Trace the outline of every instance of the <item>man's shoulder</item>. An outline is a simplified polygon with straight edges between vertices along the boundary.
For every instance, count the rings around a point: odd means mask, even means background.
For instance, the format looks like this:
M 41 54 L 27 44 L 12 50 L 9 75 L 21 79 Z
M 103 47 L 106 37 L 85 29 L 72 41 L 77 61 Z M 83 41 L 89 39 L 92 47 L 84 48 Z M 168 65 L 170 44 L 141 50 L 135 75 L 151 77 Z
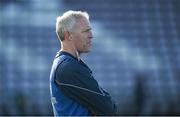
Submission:
M 70 67 L 77 66 L 78 65 L 78 61 L 72 58 L 68 57 L 69 58 L 65 58 L 63 62 L 60 64 L 65 67 Z
M 58 66 L 59 66 L 58 69 L 60 69 L 64 71 L 68 71 L 66 70 L 70 71 L 74 70 L 80 67 L 80 65 L 77 60 L 76 60 L 73 58 L 67 56 L 63 56 L 65 57 L 63 58 L 58 59 L 61 61 Z
M 60 77 L 62 81 L 65 77 L 66 80 L 69 79 L 73 78 L 75 74 L 76 75 L 80 73 L 81 70 L 82 72 L 82 67 L 83 66 L 79 65 L 78 61 L 77 61 L 72 58 L 73 59 L 69 58 L 67 58 L 62 61 L 64 62 L 61 62 L 58 66 L 56 70 L 56 74 L 59 79 Z

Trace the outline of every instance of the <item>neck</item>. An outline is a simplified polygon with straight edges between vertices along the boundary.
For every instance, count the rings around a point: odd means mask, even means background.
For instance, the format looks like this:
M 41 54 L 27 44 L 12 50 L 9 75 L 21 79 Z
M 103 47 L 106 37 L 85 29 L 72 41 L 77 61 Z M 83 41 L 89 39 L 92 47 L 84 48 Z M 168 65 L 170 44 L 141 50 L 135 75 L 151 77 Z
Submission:
M 71 54 L 79 60 L 80 60 L 80 55 L 76 48 L 73 46 L 67 46 L 66 44 L 62 43 L 61 44 L 61 50 L 59 51 L 64 51 L 70 53 Z

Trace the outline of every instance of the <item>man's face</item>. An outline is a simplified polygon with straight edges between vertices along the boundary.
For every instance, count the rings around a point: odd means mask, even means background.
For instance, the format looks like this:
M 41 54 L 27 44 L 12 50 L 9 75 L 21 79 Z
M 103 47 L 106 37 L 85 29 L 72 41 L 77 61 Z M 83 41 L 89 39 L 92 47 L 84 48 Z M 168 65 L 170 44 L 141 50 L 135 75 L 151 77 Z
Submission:
M 82 19 L 79 19 L 75 26 L 75 28 L 73 32 L 70 34 L 72 34 L 73 42 L 76 48 L 79 53 L 85 53 L 90 51 L 92 43 L 92 39 L 93 35 L 92 34 L 90 25 L 89 21 L 85 18 L 80 18 Z

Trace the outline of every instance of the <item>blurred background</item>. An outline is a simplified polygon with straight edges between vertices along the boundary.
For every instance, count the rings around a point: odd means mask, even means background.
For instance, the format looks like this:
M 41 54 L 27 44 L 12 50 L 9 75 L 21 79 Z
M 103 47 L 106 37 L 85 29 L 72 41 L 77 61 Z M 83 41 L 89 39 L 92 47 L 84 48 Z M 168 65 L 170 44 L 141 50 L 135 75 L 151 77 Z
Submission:
M 53 59 L 60 46 L 55 31 L 55 27 L 56 17 L 68 10 L 78 10 L 87 11 L 90 15 L 94 37 L 93 47 L 91 53 L 82 56 L 83 60 L 87 63 L 94 73 L 95 78 L 98 80 L 99 84 L 111 94 L 118 106 L 118 115 L 180 115 L 180 31 L 180 1 L 178 0 L 0 0 L 0 115 L 53 115 L 50 99 L 49 82 L 49 75 Z

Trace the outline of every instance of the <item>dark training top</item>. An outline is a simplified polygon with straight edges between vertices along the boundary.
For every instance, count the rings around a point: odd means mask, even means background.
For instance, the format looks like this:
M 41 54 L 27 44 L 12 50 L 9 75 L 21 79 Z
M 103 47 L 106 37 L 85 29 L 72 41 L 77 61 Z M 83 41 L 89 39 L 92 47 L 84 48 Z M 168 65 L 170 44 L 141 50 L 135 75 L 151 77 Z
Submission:
M 94 78 L 90 69 L 82 60 L 79 60 L 72 55 L 66 52 L 58 52 L 54 60 L 53 65 L 51 70 L 50 79 L 51 103 L 52 102 L 54 114 L 57 116 L 63 115 L 67 116 L 76 115 L 85 115 L 83 116 L 90 115 L 115 115 L 116 113 L 116 108 L 115 103 L 111 100 L 111 96 L 103 89 L 99 86 L 97 82 Z

